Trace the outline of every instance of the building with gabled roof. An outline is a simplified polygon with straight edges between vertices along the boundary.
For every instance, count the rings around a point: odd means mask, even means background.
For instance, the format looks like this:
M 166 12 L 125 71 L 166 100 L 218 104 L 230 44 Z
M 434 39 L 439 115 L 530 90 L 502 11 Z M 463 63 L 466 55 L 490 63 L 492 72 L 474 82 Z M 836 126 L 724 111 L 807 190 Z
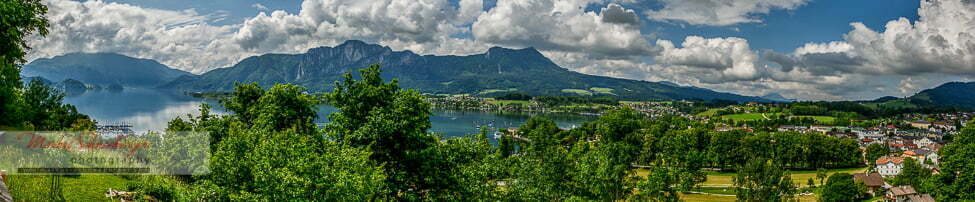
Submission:
M 903 167 L 903 158 L 901 157 L 884 156 L 879 158 L 875 161 L 876 170 L 881 176 L 886 177 L 892 177 L 898 175 Z

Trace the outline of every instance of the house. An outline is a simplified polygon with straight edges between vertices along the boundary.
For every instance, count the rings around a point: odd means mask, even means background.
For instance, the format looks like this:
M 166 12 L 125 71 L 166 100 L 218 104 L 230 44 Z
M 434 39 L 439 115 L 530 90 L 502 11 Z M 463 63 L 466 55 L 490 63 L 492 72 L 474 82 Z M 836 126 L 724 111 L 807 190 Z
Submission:
M 807 129 L 807 127 L 803 126 L 785 125 L 781 125 L 778 129 L 779 132 L 796 131 L 803 131 Z
M 937 121 L 932 123 L 935 127 L 940 128 L 946 130 L 956 130 L 956 128 L 954 124 L 948 122 L 942 121 Z
M 834 130 L 832 126 L 818 125 L 813 125 L 815 126 L 811 126 L 810 129 L 817 132 L 824 133 Z
M 901 157 L 906 157 L 915 158 L 918 162 L 923 164 L 929 160 L 934 164 L 937 164 L 938 158 L 937 152 L 928 149 L 924 149 L 922 148 L 904 152 Z
M 862 182 L 868 188 L 867 192 L 872 195 L 876 196 L 881 193 L 881 191 L 891 186 L 885 182 L 880 174 L 876 173 L 853 173 L 854 181 L 858 182 Z
M 875 161 L 876 165 L 876 170 L 881 176 L 886 177 L 894 177 L 900 173 L 903 166 L 903 157 L 896 157 L 884 156 L 879 158 Z
M 903 186 L 893 187 L 889 189 L 885 195 L 884 201 L 889 202 L 933 202 L 935 201 L 931 195 L 927 194 L 921 194 L 916 191 L 913 187 L 908 185 L 909 186 Z
M 916 195 L 912 195 L 908 197 L 909 200 L 907 201 L 914 202 L 936 202 L 936 200 L 929 194 L 918 194 Z
M 917 121 L 911 122 L 909 123 L 912 127 L 917 128 L 923 129 L 927 129 L 930 127 L 931 123 L 927 121 L 923 120 L 919 120 Z
M 914 141 L 915 144 L 920 145 L 928 145 L 934 143 L 936 143 L 927 137 L 924 137 Z

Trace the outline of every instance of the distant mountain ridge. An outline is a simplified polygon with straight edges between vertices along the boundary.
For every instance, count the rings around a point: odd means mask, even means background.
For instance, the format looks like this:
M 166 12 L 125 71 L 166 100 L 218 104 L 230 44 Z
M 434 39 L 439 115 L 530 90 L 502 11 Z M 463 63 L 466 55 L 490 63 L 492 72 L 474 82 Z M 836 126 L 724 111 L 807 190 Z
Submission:
M 168 82 L 181 76 L 192 75 L 191 73 L 171 68 L 152 60 L 135 58 L 113 53 L 72 53 L 49 58 L 38 59 L 24 66 L 21 73 L 25 77 L 41 77 L 53 81 L 62 81 L 68 79 L 73 79 L 85 83 L 106 86 L 114 84 L 129 86 L 154 87 Z
M 417 89 L 424 93 L 441 94 L 466 94 L 489 96 L 515 92 L 533 95 L 564 95 L 609 96 L 631 100 L 662 100 L 685 99 L 752 101 L 769 101 L 762 98 L 717 92 L 702 88 L 678 86 L 670 83 L 640 81 L 583 74 L 562 68 L 533 48 L 513 49 L 494 47 L 481 54 L 462 56 L 447 56 L 419 55 L 409 51 L 393 51 L 388 47 L 351 40 L 337 46 L 313 48 L 302 54 L 268 54 L 246 58 L 233 66 L 213 70 L 201 75 L 184 75 L 171 82 L 161 85 L 160 88 L 194 91 L 222 91 L 231 90 L 236 82 L 257 82 L 265 86 L 281 83 L 298 84 L 317 92 L 330 91 L 335 81 L 340 80 L 342 74 L 376 63 L 381 63 L 384 79 L 397 78 L 402 87 Z
M 797 100 L 795 99 L 790 99 L 785 97 L 780 94 L 776 93 L 770 93 L 760 97 L 762 98 L 774 101 L 781 102 L 794 102 Z

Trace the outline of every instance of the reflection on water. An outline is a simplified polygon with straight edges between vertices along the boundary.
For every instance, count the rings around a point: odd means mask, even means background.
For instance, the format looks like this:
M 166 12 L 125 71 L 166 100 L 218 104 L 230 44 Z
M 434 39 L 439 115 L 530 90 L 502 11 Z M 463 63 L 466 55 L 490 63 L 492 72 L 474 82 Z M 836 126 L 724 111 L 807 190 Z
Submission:
M 124 122 L 133 125 L 132 129 L 138 132 L 153 131 L 160 131 L 164 129 L 169 121 L 176 117 L 184 117 L 188 115 L 199 115 L 199 106 L 203 103 L 207 103 L 213 106 L 212 113 L 223 114 L 227 113 L 216 101 L 190 97 L 181 93 L 156 90 L 152 89 L 126 88 L 123 92 L 98 91 L 65 97 L 65 102 L 76 106 L 81 113 L 87 114 L 101 123 Z M 495 128 L 502 128 L 517 127 L 534 115 L 521 113 L 505 114 L 478 112 L 452 111 L 435 111 L 431 121 L 433 127 L 430 131 L 442 133 L 448 136 L 458 136 L 480 132 L 475 126 L 490 125 Z M 541 115 L 550 119 L 555 120 L 559 127 L 568 128 L 579 125 L 583 122 L 595 119 L 595 117 L 572 115 Z M 318 108 L 318 123 L 326 123 L 328 114 L 338 111 L 334 107 L 323 105 Z
M 191 97 L 179 93 L 137 88 L 127 88 L 121 92 L 98 91 L 65 97 L 65 102 L 76 106 L 79 111 L 90 116 L 100 123 L 107 123 L 124 122 L 132 125 L 134 130 L 138 132 L 153 131 L 160 131 L 164 129 L 169 121 L 179 116 L 194 115 L 199 115 L 199 106 L 203 103 L 208 103 L 215 108 L 219 108 L 218 102 Z M 215 109 L 213 113 L 227 113 L 222 109 Z

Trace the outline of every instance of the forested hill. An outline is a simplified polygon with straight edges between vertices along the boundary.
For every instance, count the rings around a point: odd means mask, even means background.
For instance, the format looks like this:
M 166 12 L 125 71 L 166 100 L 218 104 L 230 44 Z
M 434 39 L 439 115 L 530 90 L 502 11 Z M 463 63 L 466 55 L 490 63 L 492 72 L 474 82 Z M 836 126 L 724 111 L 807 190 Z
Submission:
M 463 56 L 447 56 L 419 55 L 409 51 L 394 51 L 387 47 L 352 40 L 337 46 L 313 48 L 302 54 L 268 54 L 246 58 L 234 66 L 214 70 L 201 75 L 186 75 L 159 87 L 192 91 L 220 91 L 231 90 L 236 82 L 257 82 L 264 86 L 282 83 L 290 83 L 304 86 L 313 91 L 328 91 L 332 89 L 334 82 L 340 80 L 341 74 L 376 63 L 381 63 L 384 72 L 382 76 L 387 79 L 397 78 L 402 87 L 417 89 L 424 93 L 443 94 L 466 94 L 489 96 L 516 92 L 531 95 L 559 95 L 610 96 L 628 100 L 717 99 L 740 101 L 768 101 L 761 98 L 722 93 L 700 88 L 676 86 L 663 83 L 631 80 L 583 74 L 560 67 L 533 48 L 520 49 L 492 48 L 482 54 Z
M 106 86 L 113 84 L 118 84 L 128 86 L 137 86 L 154 87 L 168 82 L 183 75 L 191 75 L 190 73 L 168 67 L 153 60 L 135 58 L 113 53 L 72 53 L 51 58 L 38 59 L 24 66 L 21 74 L 27 77 L 41 77 L 53 81 L 60 81 L 68 79 L 73 79 L 86 83 Z
M 924 90 L 908 98 L 914 104 L 925 106 L 931 105 L 945 107 L 956 107 L 968 109 L 975 109 L 975 82 L 950 82 L 931 89 Z

